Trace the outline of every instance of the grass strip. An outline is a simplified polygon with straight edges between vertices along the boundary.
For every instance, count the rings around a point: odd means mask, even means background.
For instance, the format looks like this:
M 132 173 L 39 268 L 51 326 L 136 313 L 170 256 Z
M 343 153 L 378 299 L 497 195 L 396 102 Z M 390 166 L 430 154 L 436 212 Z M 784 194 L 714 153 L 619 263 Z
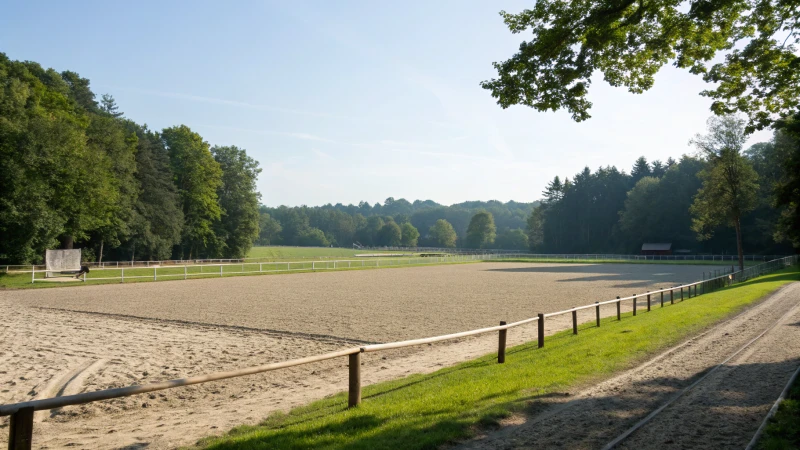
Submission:
M 728 260 L 724 261 L 698 260 L 644 260 L 606 259 L 572 259 L 550 258 L 516 258 L 503 260 L 502 262 L 544 263 L 598 264 L 646 264 L 669 265 L 693 265 L 726 267 L 733 267 L 738 271 L 738 261 L 732 261 Z M 762 264 L 767 261 L 745 261 L 746 267 Z
M 737 285 L 638 315 L 624 314 L 621 321 L 611 318 L 603 319 L 599 329 L 591 323 L 581 324 L 579 336 L 572 335 L 570 330 L 547 337 L 545 347 L 541 349 L 533 342 L 507 349 L 506 364 L 498 365 L 494 354 L 424 375 L 417 375 L 365 387 L 360 407 L 348 409 L 346 393 L 335 395 L 285 413 L 275 413 L 258 426 L 241 426 L 220 437 L 205 438 L 196 447 L 210 449 L 300 449 L 323 448 L 372 449 L 431 449 L 472 436 L 481 428 L 494 426 L 501 419 L 521 411 L 540 396 L 604 379 L 616 372 L 633 367 L 639 362 L 734 314 L 783 285 L 800 279 L 800 269 L 793 267 Z
M 762 450 L 781 450 L 796 449 L 800 448 L 800 378 L 798 376 L 785 399 L 781 402 L 775 415 L 768 424 L 759 442 L 757 447 Z

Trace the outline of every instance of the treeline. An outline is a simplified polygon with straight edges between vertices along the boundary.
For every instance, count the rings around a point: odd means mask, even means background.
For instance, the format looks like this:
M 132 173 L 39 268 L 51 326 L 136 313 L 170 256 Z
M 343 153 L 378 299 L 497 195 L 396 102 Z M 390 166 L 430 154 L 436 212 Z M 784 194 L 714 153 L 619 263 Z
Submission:
M 84 260 L 119 259 L 152 259 L 244 256 L 258 236 L 259 196 L 256 190 L 256 179 L 260 171 L 258 163 L 236 146 L 211 146 L 184 124 L 156 132 L 125 118 L 110 95 L 103 95 L 99 101 L 89 85 L 89 80 L 69 71 L 59 73 L 33 62 L 12 61 L 0 52 L 0 262 L 14 264 L 40 263 L 47 248 L 81 248 Z
M 410 202 L 404 199 L 395 199 L 390 197 L 382 204 L 371 205 L 365 202 L 355 205 L 331 204 L 314 207 L 261 207 L 260 232 L 257 245 L 337 246 L 346 247 L 355 244 L 369 246 L 484 247 L 516 249 L 524 250 L 528 247 L 527 236 L 525 232 L 526 220 L 537 203 L 527 203 L 490 201 L 486 202 L 476 201 L 445 206 L 429 200 Z M 469 238 L 469 226 L 477 215 L 487 222 L 486 239 Z M 491 228 L 487 225 L 490 218 Z
M 784 129 L 777 129 L 772 141 L 760 143 L 741 151 L 735 144 L 708 142 L 709 137 L 700 137 L 698 154 L 681 156 L 680 160 L 648 161 L 642 156 L 635 162 L 629 174 L 614 167 L 602 167 L 593 172 L 588 167 L 570 179 L 553 178 L 543 193 L 543 201 L 529 217 L 527 230 L 531 249 L 536 252 L 583 253 L 638 253 L 643 243 L 672 243 L 672 249 L 696 253 L 735 254 L 737 250 L 736 229 L 740 226 L 743 252 L 750 254 L 778 254 L 793 253 L 793 246 L 799 246 L 796 199 L 799 192 L 791 183 L 797 184 L 796 162 L 798 151 L 798 139 Z M 746 137 L 736 119 L 711 120 L 718 125 L 709 136 L 736 136 L 742 144 Z M 778 192 L 784 192 L 785 202 L 778 198 Z

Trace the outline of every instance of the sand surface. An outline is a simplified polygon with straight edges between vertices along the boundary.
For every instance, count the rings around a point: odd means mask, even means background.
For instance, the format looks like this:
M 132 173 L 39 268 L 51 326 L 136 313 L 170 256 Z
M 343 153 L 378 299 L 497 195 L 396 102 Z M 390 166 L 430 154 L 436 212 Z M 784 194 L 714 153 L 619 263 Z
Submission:
M 458 446 L 459 450 L 547 448 L 591 449 L 602 448 L 739 350 L 764 331 L 769 331 L 697 384 L 615 448 L 646 449 L 745 448 L 800 362 L 800 283 L 794 283 L 783 288 L 757 305 L 690 340 L 629 371 L 579 392 L 562 392 L 540 398 L 529 405 L 530 415 L 509 419 L 500 430 Z
M 588 303 L 700 279 L 707 266 L 598 264 L 594 265 L 483 263 L 477 264 L 343 272 L 332 272 L 56 288 L 44 290 L 0 291 L 0 403 L 9 403 L 235 369 L 317 354 L 367 342 L 383 342 L 436 335 L 498 324 L 499 320 L 512 321 Z M 283 410 L 347 389 L 346 357 L 275 372 L 36 413 L 34 448 L 80 447 L 85 448 L 173 448 L 243 423 L 256 423 L 273 411 Z M 364 355 L 363 383 L 369 384 L 418 372 L 427 372 L 496 350 L 496 336 L 487 336 L 426 346 Z M 509 345 L 535 339 L 535 324 L 509 331 Z M 569 327 L 569 317 L 548 319 L 548 332 Z M 0 417 L 0 446 L 7 441 L 8 419 Z M 615 314 L 614 306 L 603 309 L 603 315 Z M 593 312 L 587 311 L 580 321 L 592 320 Z

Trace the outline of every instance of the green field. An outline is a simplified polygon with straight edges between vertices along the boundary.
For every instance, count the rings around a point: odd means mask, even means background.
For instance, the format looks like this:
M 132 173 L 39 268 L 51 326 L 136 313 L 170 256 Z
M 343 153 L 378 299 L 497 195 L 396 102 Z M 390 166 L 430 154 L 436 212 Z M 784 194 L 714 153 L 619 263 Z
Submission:
M 315 258 L 351 258 L 358 254 L 369 254 L 386 253 L 395 254 L 404 253 L 411 254 L 411 252 L 371 250 L 364 250 L 341 248 L 313 247 L 292 247 L 268 246 L 266 247 L 253 247 L 247 255 L 247 258 L 254 258 L 278 260 L 314 259 Z
M 585 264 L 653 264 L 676 265 L 693 265 L 726 266 L 732 266 L 736 269 L 739 263 L 736 261 L 687 260 L 646 260 L 624 259 L 583 259 L 553 258 L 523 258 L 506 259 L 505 262 L 520 262 L 543 263 L 562 263 Z M 766 261 L 745 261 L 746 267 L 762 264 Z
M 620 322 L 613 318 L 604 319 L 599 329 L 591 323 L 582 324 L 579 336 L 567 331 L 548 337 L 544 348 L 538 349 L 535 342 L 508 349 L 506 364 L 498 365 L 493 354 L 426 375 L 413 375 L 399 380 L 367 386 L 363 391 L 363 404 L 348 410 L 346 392 L 285 413 L 276 413 L 257 426 L 241 426 L 224 436 L 200 440 L 198 447 L 212 449 L 300 449 L 323 448 L 372 449 L 433 449 L 472 436 L 482 428 L 496 426 L 498 420 L 523 410 L 531 401 L 540 396 L 603 379 L 616 372 L 633 367 L 641 361 L 734 314 L 783 285 L 800 279 L 800 268 L 794 267 L 698 297 L 703 301 L 692 299 L 633 317 L 627 313 Z

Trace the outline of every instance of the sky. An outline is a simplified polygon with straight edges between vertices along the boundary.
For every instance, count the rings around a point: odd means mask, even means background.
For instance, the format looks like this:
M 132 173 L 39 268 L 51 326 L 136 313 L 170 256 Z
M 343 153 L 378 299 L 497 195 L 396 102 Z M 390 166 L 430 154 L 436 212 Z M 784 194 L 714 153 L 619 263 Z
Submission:
M 689 139 L 704 131 L 711 101 L 698 94 L 707 87 L 701 78 L 668 66 L 661 70 L 651 91 L 638 95 L 607 85 L 600 76 L 593 78 L 589 98 L 593 103 L 590 120 L 576 124 L 566 111 L 543 113 L 521 105 L 503 110 L 479 83 L 496 75 L 491 63 L 509 58 L 529 34 L 512 35 L 504 25 L 498 11 L 518 12 L 532 5 L 532 1 L 274 2 L 165 1 L 111 2 L 36 2 L 4 0 L 0 20 L 0 50 L 12 59 L 33 61 L 60 71 L 71 70 L 90 80 L 95 94 L 111 93 L 125 116 L 156 130 L 184 123 L 213 145 L 237 145 L 260 163 L 259 189 L 264 205 L 319 205 L 330 203 L 384 202 L 385 198 L 430 199 L 446 205 L 470 200 L 535 201 L 553 176 L 570 177 L 585 167 L 615 166 L 628 172 L 639 155 L 651 161 L 695 153 Z M 748 144 L 771 139 L 769 131 L 754 133 Z

